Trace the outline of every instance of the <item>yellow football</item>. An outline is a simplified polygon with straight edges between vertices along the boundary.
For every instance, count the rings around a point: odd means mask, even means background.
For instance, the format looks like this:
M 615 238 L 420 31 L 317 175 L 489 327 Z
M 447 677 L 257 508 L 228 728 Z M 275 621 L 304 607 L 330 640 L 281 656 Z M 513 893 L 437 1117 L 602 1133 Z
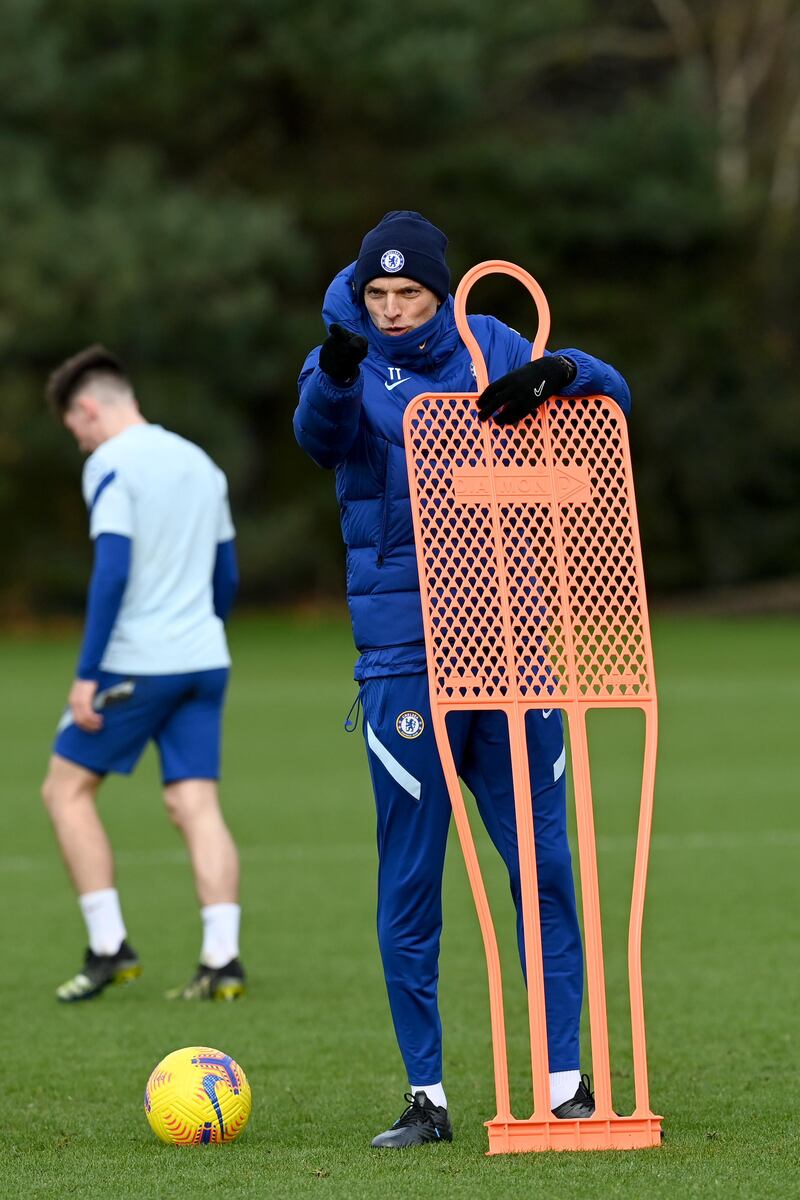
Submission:
M 252 1103 L 251 1089 L 242 1068 L 229 1056 L 218 1050 L 206 1047 L 186 1047 L 169 1053 L 153 1070 L 145 1087 L 144 1106 L 148 1122 L 155 1133 L 163 1142 L 178 1145 L 202 1145 L 235 1141 L 243 1131 L 250 1115 Z

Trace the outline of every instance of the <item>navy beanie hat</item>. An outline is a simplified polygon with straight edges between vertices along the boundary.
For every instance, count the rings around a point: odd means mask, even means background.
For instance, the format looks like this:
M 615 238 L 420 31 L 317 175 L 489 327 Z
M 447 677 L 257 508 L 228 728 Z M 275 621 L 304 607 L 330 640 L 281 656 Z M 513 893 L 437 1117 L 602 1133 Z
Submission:
M 388 212 L 375 228 L 364 236 L 355 268 L 354 284 L 357 300 L 362 300 L 365 287 L 371 279 L 395 275 L 411 279 L 430 289 L 442 302 L 448 296 L 450 285 L 450 273 L 444 256 L 448 242 L 444 233 L 417 212 L 403 210 Z

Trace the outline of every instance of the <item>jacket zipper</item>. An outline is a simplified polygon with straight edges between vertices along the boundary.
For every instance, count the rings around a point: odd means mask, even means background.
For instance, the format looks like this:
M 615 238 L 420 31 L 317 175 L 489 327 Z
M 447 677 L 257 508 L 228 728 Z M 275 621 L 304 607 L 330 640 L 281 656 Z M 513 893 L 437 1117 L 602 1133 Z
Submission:
M 388 520 L 389 467 L 390 446 L 387 441 L 384 469 L 384 477 L 383 504 L 377 551 L 377 567 L 382 567 L 384 560 L 384 554 Z

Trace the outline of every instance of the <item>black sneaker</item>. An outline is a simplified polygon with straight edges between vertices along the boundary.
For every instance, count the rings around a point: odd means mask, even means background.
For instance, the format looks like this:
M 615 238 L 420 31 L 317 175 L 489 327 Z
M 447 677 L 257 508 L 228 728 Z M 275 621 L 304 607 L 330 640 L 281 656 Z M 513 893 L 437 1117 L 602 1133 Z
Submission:
M 138 956 L 133 948 L 124 939 L 115 955 L 97 955 L 87 948 L 83 968 L 74 976 L 59 987 L 56 991 L 56 997 L 60 1002 L 71 1003 L 92 998 L 98 995 L 109 985 L 128 983 L 142 974 L 142 968 Z
M 572 1098 L 563 1102 L 553 1110 L 553 1115 L 560 1119 L 584 1119 L 593 1116 L 595 1109 L 594 1095 L 590 1089 L 590 1076 L 583 1074 L 577 1090 Z
M 376 1136 L 370 1144 L 375 1148 L 402 1148 L 440 1141 L 452 1142 L 452 1129 L 448 1116 L 447 1108 L 433 1105 L 428 1099 L 425 1091 L 419 1091 L 414 1094 L 405 1094 L 405 1099 L 409 1102 L 407 1108 L 391 1128 Z
M 198 1000 L 214 1000 L 233 1001 L 245 993 L 245 974 L 238 956 L 221 968 L 212 968 L 199 963 L 196 973 L 187 985 L 172 990 L 167 993 L 167 999 Z

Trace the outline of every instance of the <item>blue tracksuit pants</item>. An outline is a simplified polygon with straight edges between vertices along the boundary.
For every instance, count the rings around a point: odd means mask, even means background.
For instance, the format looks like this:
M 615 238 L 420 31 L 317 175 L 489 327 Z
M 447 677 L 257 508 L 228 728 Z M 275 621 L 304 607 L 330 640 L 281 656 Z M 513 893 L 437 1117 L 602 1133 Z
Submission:
M 398 1042 L 410 1082 L 417 1085 L 442 1080 L 442 1033 L 437 1001 L 439 944 L 442 921 L 441 887 L 451 807 L 431 724 L 427 676 L 418 674 L 370 679 L 362 687 L 365 738 L 376 805 L 379 860 L 378 897 L 378 935 L 390 1005 Z M 566 825 L 565 755 L 561 712 L 555 708 L 545 717 L 540 711 L 528 713 L 526 724 L 531 772 L 543 950 L 550 1071 L 579 1069 L 579 1029 L 583 984 L 583 959 Z M 509 872 L 511 890 L 517 910 L 517 935 L 524 964 L 519 871 L 510 753 L 505 714 L 497 711 L 453 713 L 447 722 L 456 769 L 474 795 L 482 819 Z

